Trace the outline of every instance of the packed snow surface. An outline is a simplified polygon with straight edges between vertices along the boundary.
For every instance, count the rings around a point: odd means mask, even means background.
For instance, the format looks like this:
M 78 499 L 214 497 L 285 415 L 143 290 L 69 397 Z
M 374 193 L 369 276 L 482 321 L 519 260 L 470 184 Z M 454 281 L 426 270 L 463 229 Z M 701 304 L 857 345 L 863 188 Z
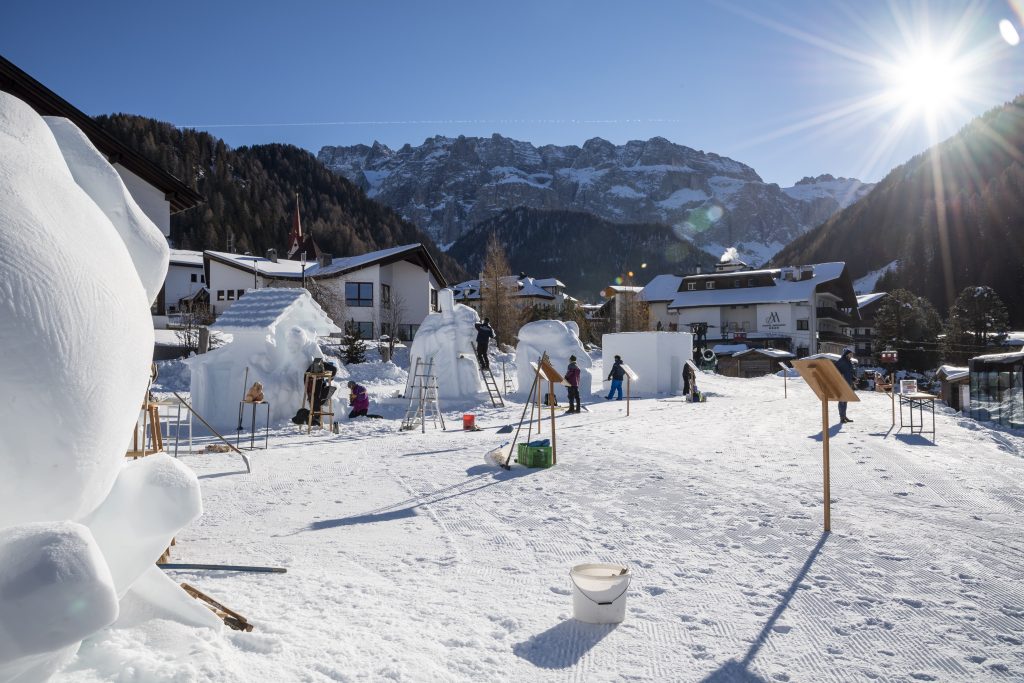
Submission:
M 381 406 L 386 419 L 345 421 L 341 435 L 285 429 L 272 434 L 270 451 L 255 454 L 251 476 L 230 453 L 182 457 L 201 476 L 205 514 L 177 537 L 172 560 L 287 566 L 287 575 L 171 572 L 244 614 L 255 624 L 254 632 L 212 636 L 209 631 L 158 620 L 102 632 L 89 640 L 56 680 L 77 683 L 111 680 L 168 681 L 611 681 L 1008 681 L 1024 676 L 1024 518 L 1024 434 L 990 428 L 938 407 L 936 442 L 890 428 L 890 401 L 885 395 L 864 392 L 848 412 L 855 422 L 840 426 L 830 408 L 832 534 L 822 534 L 821 411 L 812 391 L 792 377 L 784 400 L 782 378 L 737 379 L 700 374 L 708 403 L 690 404 L 678 397 L 634 401 L 628 419 L 623 402 L 583 397 L 589 412 L 557 418 L 558 465 L 550 469 L 500 471 L 484 464 L 483 453 L 509 439 L 494 428 L 518 420 L 522 404 L 474 409 L 481 432 L 462 432 L 456 420 L 467 406 L 445 405 L 450 431 L 398 432 L 402 406 Z M 623 624 L 595 627 L 573 621 L 568 571 L 584 562 L 621 562 L 634 573 Z M 375 404 L 402 385 L 371 387 Z

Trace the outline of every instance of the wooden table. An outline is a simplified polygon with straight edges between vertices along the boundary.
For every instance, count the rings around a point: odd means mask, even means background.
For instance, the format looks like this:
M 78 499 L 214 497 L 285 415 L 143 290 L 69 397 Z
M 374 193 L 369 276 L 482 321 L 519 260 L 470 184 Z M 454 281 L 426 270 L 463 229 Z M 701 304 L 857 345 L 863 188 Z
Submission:
M 909 428 L 911 434 L 919 434 L 930 433 L 934 443 L 935 439 L 935 403 L 937 396 L 922 392 L 898 394 L 900 406 L 900 431 L 905 428 Z M 925 430 L 923 414 L 927 408 L 931 413 L 931 430 Z M 909 418 L 909 425 L 904 418 L 904 406 L 908 406 Z M 915 423 L 914 414 L 916 408 L 919 418 Z

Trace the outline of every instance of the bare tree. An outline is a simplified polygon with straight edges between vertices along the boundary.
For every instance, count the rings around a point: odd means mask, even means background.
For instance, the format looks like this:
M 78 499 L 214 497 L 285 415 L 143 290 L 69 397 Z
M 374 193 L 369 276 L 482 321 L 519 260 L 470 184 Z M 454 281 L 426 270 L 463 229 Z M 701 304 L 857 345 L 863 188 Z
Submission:
M 393 358 L 395 345 L 398 338 L 398 329 L 406 315 L 407 309 L 405 298 L 391 290 L 390 300 L 386 301 L 382 298 L 379 313 L 379 319 L 382 334 L 387 334 L 388 338 L 387 345 L 387 360 Z
M 482 301 L 482 309 L 484 317 L 489 318 L 498 340 L 506 344 L 514 345 L 523 319 L 523 311 L 518 308 L 511 297 L 515 290 L 515 285 L 508 282 L 511 270 L 505 251 L 493 232 L 488 241 L 483 269 L 480 281 L 480 294 Z
M 649 328 L 649 313 L 647 303 L 640 298 L 640 292 L 627 290 L 616 293 L 617 323 L 618 331 L 625 332 L 644 331 Z M 631 272 L 623 280 L 623 287 L 628 288 L 636 287 Z
M 180 345 L 190 353 L 198 353 L 200 349 L 200 329 L 207 326 L 213 322 L 215 318 L 207 304 L 196 304 L 182 310 L 179 317 L 180 321 L 180 328 L 176 330 L 176 336 Z M 209 349 L 211 350 L 223 344 L 223 339 L 216 333 L 211 333 L 209 340 Z

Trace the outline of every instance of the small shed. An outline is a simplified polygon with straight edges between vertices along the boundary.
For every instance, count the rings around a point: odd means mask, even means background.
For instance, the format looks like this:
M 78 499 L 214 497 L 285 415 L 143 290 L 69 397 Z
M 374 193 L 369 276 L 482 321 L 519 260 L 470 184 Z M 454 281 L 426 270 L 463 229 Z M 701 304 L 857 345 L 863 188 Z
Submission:
M 990 421 L 1013 428 L 1024 428 L 1024 365 L 1024 352 L 984 355 L 969 360 L 970 405 L 968 409 L 973 420 Z
M 756 348 L 739 351 L 727 356 L 720 356 L 717 369 L 719 374 L 732 377 L 750 378 L 763 376 L 774 373 L 778 366 L 778 362 L 787 362 L 795 358 L 794 354 L 782 350 L 765 348 Z
M 270 423 L 274 424 L 290 418 L 302 404 L 303 374 L 314 357 L 323 355 L 316 338 L 341 331 L 304 288 L 267 288 L 248 291 L 210 327 L 211 333 L 222 333 L 231 337 L 231 342 L 206 354 L 190 358 L 192 407 L 216 429 L 232 430 L 237 426 L 239 405 L 248 387 L 257 380 L 263 384 L 266 399 L 270 404 Z
M 970 404 L 969 379 L 969 369 L 965 367 L 942 365 L 936 373 L 935 378 L 941 385 L 941 398 L 947 406 L 959 412 L 963 412 L 969 409 Z
M 605 378 L 612 365 L 615 355 L 620 355 L 624 363 L 632 368 L 640 378 L 632 383 L 630 389 L 634 396 L 673 395 L 682 391 L 682 373 L 684 364 L 693 357 L 693 335 L 686 332 L 653 331 L 606 334 L 602 337 L 603 360 Z

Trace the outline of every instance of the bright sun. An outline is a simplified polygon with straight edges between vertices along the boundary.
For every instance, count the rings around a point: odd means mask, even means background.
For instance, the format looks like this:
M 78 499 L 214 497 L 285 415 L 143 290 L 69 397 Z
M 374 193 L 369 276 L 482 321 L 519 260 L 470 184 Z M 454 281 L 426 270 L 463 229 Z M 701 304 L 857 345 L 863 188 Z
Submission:
M 895 64 L 889 65 L 884 69 L 888 87 L 888 97 L 893 105 L 902 109 L 906 115 L 922 114 L 929 117 L 940 116 L 959 104 L 964 94 L 963 68 L 951 54 L 928 50 L 922 50 Z

